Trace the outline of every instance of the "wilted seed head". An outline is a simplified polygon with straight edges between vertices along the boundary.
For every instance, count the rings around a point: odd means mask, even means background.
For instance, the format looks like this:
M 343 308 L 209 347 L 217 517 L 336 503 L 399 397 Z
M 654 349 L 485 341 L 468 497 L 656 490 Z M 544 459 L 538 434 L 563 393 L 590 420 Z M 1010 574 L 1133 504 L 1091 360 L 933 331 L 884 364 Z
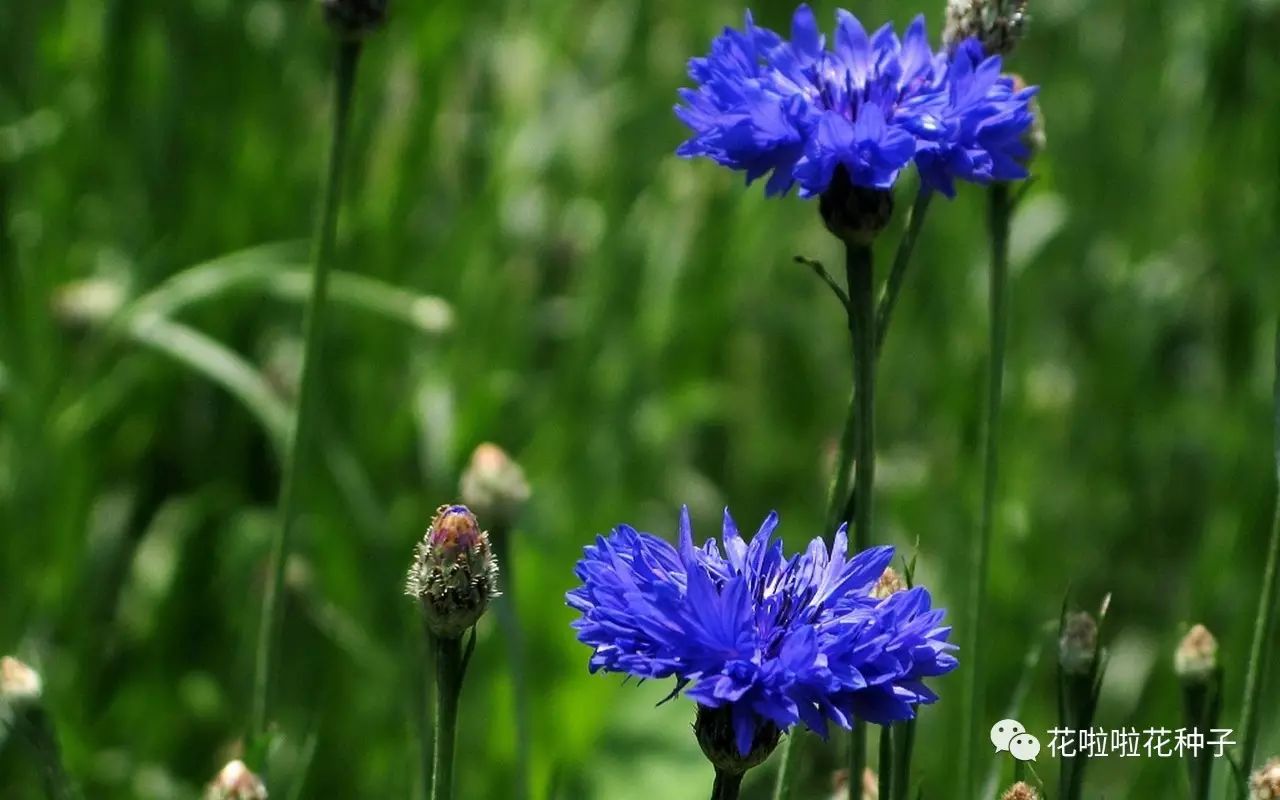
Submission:
M 1206 627 L 1197 623 L 1188 632 L 1181 641 L 1174 654 L 1174 670 L 1178 677 L 1189 683 L 1200 683 L 1209 679 L 1217 669 L 1217 656 L 1218 644 L 1216 639 Z
M 483 443 L 476 448 L 466 469 L 461 476 L 459 489 L 462 501 L 498 529 L 508 528 L 513 524 L 531 495 L 531 491 L 522 469 L 503 449 L 493 443 Z
M 906 583 L 898 573 L 891 567 L 887 567 L 872 588 L 872 597 L 883 600 L 896 593 L 907 590 Z
M 950 50 L 969 38 L 977 38 L 987 55 L 1008 55 L 1025 34 L 1028 21 L 1027 0 L 948 0 L 943 38 L 946 47 Z
M 0 661 L 0 701 L 7 703 L 19 703 L 36 701 L 40 699 L 42 691 L 42 681 L 40 676 L 35 670 L 16 658 L 5 655 Z
M 1020 781 L 1010 786 L 1001 797 L 1001 800 L 1040 800 L 1039 795 L 1031 785 Z
M 705 756 L 718 769 L 733 774 L 740 774 L 764 762 L 776 747 L 780 740 L 781 733 L 778 727 L 766 719 L 759 718 L 749 752 L 744 757 L 737 747 L 731 709 L 728 705 L 712 708 L 698 704 L 694 727 L 697 740 Z
M 1097 654 L 1097 625 L 1092 615 L 1086 612 L 1072 612 L 1066 616 L 1059 641 L 1059 662 L 1064 672 L 1070 675 L 1085 675 L 1091 673 Z
M 429 628 L 437 636 L 452 638 L 459 636 L 480 618 L 497 592 L 498 567 L 486 532 L 482 532 L 475 517 L 465 505 L 446 505 L 439 508 L 421 542 L 417 545 L 406 583 L 406 594 L 419 599 Z
M 333 30 L 341 37 L 347 39 L 357 39 L 379 28 L 386 21 L 388 0 L 321 0 L 327 20 Z
M 228 763 L 208 786 L 204 796 L 206 800 L 267 800 L 268 792 L 262 781 L 241 761 L 237 759 Z
M 1280 800 L 1280 757 L 1273 757 L 1250 777 L 1251 800 Z

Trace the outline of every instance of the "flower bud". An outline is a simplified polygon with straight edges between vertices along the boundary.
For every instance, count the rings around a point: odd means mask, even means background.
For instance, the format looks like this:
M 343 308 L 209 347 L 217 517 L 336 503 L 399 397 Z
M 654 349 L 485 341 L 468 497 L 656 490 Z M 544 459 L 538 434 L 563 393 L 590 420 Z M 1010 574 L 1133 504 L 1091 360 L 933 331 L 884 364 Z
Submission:
M 1174 670 L 1178 677 L 1187 683 L 1203 683 L 1210 679 L 1216 671 L 1218 666 L 1217 656 L 1218 644 L 1216 639 L 1205 626 L 1198 624 L 1192 627 L 1181 641 L 1174 655 Z
M 1064 672 L 1068 675 L 1077 676 L 1091 674 L 1097 656 L 1098 636 L 1097 624 L 1091 614 L 1085 612 L 1074 612 L 1067 615 L 1063 624 L 1059 644 L 1059 662 Z
M 474 625 L 497 594 L 498 566 L 492 552 L 487 532 L 482 532 L 473 513 L 465 505 L 446 505 L 439 508 L 421 542 L 417 545 L 406 583 L 406 594 L 419 599 L 428 627 L 435 635 L 446 638 L 455 638 Z
M 42 693 L 42 681 L 40 675 L 33 669 L 21 661 L 11 656 L 0 657 L 0 702 L 15 705 L 38 701 Z
M 905 582 L 899 574 L 891 567 L 887 567 L 872 588 L 872 597 L 882 600 L 898 592 L 906 591 L 907 587 Z
M 267 800 L 268 792 L 262 781 L 241 761 L 237 759 L 228 763 L 208 786 L 204 796 L 205 800 Z
M 1251 776 L 1250 783 L 1250 800 L 1280 800 L 1280 757 L 1273 757 Z
M 343 39 L 358 39 L 382 26 L 386 19 L 388 0 L 322 0 L 326 19 L 333 30 Z
M 1028 20 L 1026 9 L 1028 0 L 948 0 L 943 38 L 944 45 L 950 50 L 970 38 L 977 38 L 986 55 L 1008 55 L 1025 34 Z
M 893 212 L 893 197 L 891 191 L 860 186 L 853 184 L 845 167 L 841 164 L 836 169 L 829 188 L 819 197 L 819 210 L 826 226 L 831 233 L 849 245 L 866 246 L 871 244 L 879 233 L 887 226 Z
M 483 443 L 474 450 L 469 463 L 460 480 L 459 490 L 462 502 L 495 527 L 495 531 L 509 529 L 515 522 L 532 492 L 522 469 L 503 449 L 493 443 Z
M 878 776 L 871 767 L 865 767 L 863 771 L 861 790 L 861 800 L 878 800 L 879 794 Z M 834 772 L 832 776 L 832 789 L 831 800 L 847 800 L 849 795 L 848 788 L 848 781 L 849 770 L 841 769 Z
M 1039 795 L 1032 786 L 1024 782 L 1020 781 L 1010 786 L 1001 797 L 1001 800 L 1040 800 Z
M 743 756 L 736 743 L 736 735 L 732 719 L 733 713 L 729 705 L 712 708 L 698 704 L 694 727 L 697 740 L 705 756 L 718 769 L 736 776 L 764 762 L 780 742 L 781 731 L 773 723 L 763 718 L 758 719 L 749 752 Z

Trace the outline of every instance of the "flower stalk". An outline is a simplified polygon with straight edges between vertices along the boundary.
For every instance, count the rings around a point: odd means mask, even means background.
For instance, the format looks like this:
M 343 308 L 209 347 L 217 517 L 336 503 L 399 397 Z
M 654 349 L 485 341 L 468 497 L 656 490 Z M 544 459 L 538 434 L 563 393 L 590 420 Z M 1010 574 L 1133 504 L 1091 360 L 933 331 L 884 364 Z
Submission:
M 269 569 L 260 619 L 255 659 L 251 729 L 254 738 L 260 741 L 265 734 L 270 716 L 270 694 L 273 664 L 283 622 L 279 596 L 283 586 L 285 566 L 299 512 L 301 484 L 298 473 L 312 451 L 319 389 L 319 379 L 329 280 L 335 246 L 337 220 L 348 148 L 349 125 L 361 44 L 357 38 L 339 41 L 334 71 L 334 109 L 330 156 L 315 241 L 311 292 L 305 315 L 301 381 L 299 386 L 295 420 L 285 455 L 278 507 L 279 522 L 272 540 Z
M 988 188 L 988 218 L 990 249 L 989 295 L 989 348 L 986 408 L 983 420 L 983 488 L 978 530 L 971 541 L 969 590 L 964 618 L 965 629 L 962 650 L 969 658 L 968 675 L 963 707 L 961 744 L 962 786 L 966 793 L 976 785 L 975 732 L 980 728 L 983 704 L 980 635 L 985 596 L 998 476 L 1000 426 L 1008 316 L 1007 302 L 1008 246 L 1012 209 L 1009 183 L 997 181 Z
M 715 780 L 710 800 L 738 800 L 744 773 L 732 773 L 722 769 L 716 769 Z
M 452 800 L 454 784 L 454 758 L 456 739 L 458 706 L 466 664 L 475 640 L 474 628 L 465 655 L 461 637 L 437 636 L 428 630 L 427 635 L 432 642 L 435 656 L 435 690 L 431 800 Z
M 897 248 L 891 270 L 884 287 L 876 313 L 876 333 L 875 344 L 877 357 L 883 346 L 894 310 L 905 279 L 906 273 L 927 213 L 934 191 L 922 181 L 919 186 L 912 207 L 908 213 L 905 230 Z
M 1188 730 L 1209 731 L 1218 726 L 1222 694 L 1222 670 L 1217 660 L 1217 641 L 1203 625 L 1194 625 L 1183 638 L 1174 656 L 1174 668 L 1181 685 L 1184 721 Z M 1192 800 L 1209 800 L 1214 759 L 1209 751 L 1189 752 L 1187 756 L 1188 776 Z
M 64 765 L 54 722 L 43 703 L 42 680 L 38 672 L 16 658 L 6 656 L 0 659 L 0 725 L 12 724 L 27 742 L 34 756 L 45 794 L 51 800 L 74 800 L 81 795 Z
M 1274 640 L 1276 633 L 1277 606 L 1280 599 L 1280 496 L 1278 494 L 1273 518 L 1268 547 L 1245 684 L 1241 721 L 1240 774 L 1249 775 L 1253 766 L 1259 733 L 1262 693 L 1267 671 L 1267 648 Z M 1276 471 L 1277 489 L 1280 493 L 1280 320 L 1278 320 L 1275 337 L 1275 372 L 1273 398 L 1275 437 L 1273 447 Z

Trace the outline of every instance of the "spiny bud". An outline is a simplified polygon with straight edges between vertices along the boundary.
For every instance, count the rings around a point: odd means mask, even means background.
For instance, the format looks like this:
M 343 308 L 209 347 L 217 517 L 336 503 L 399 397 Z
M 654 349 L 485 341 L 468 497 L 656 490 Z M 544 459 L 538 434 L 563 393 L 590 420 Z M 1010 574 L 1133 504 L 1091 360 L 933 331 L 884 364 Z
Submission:
M 21 661 L 11 656 L 0 657 L 0 700 L 7 704 L 16 704 L 38 701 L 42 693 L 42 681 L 40 675 L 33 669 Z
M 459 490 L 462 501 L 498 530 L 511 528 L 532 493 L 521 466 L 502 449 L 493 443 L 483 443 L 474 450 L 469 463 L 460 480 Z
M 208 786 L 204 796 L 205 800 L 267 800 L 268 792 L 262 781 L 241 761 L 237 759 L 228 763 Z
M 1040 800 L 1039 795 L 1031 785 L 1020 781 L 1010 786 L 1001 797 L 1001 800 Z
M 1028 21 L 1027 0 L 948 0 L 943 38 L 944 45 L 950 50 L 970 38 L 977 38 L 986 55 L 1008 55 L 1025 34 Z
M 893 212 L 893 194 L 887 190 L 863 187 L 853 184 L 847 171 L 843 165 L 839 165 L 827 190 L 822 193 L 819 199 L 819 209 L 827 229 L 838 238 L 850 245 L 865 246 L 871 244 L 879 233 L 887 226 Z
M 1273 757 L 1251 776 L 1250 783 L 1251 792 L 1250 796 L 1251 800 L 1280 800 L 1280 757 Z
M 421 542 L 417 545 L 406 583 L 406 594 L 419 599 L 429 629 L 438 637 L 455 638 L 474 625 L 497 594 L 498 567 L 486 532 L 481 531 L 475 516 L 465 505 L 446 505 L 439 508 Z
M 872 598 L 883 600 L 896 593 L 907 590 L 906 583 L 898 573 L 891 567 L 887 567 L 872 588 Z
M 762 717 L 757 723 L 749 751 L 745 756 L 737 747 L 731 707 L 727 705 L 716 708 L 711 708 L 698 704 L 694 726 L 697 740 L 705 756 L 717 769 L 737 775 L 764 762 L 776 747 L 780 740 L 781 732 L 777 726 Z
M 386 21 L 388 0 L 322 0 L 326 19 L 336 34 L 345 39 L 358 39 L 380 27 Z
M 1091 673 L 1097 654 L 1097 625 L 1092 615 L 1086 612 L 1074 612 L 1067 615 L 1063 624 L 1059 645 L 1059 662 L 1064 672 L 1069 675 L 1085 675 Z
M 1208 680 L 1217 670 L 1217 656 L 1218 644 L 1215 638 L 1205 626 L 1198 624 L 1193 626 L 1183 638 L 1174 654 L 1174 669 L 1179 678 L 1190 683 L 1201 683 Z

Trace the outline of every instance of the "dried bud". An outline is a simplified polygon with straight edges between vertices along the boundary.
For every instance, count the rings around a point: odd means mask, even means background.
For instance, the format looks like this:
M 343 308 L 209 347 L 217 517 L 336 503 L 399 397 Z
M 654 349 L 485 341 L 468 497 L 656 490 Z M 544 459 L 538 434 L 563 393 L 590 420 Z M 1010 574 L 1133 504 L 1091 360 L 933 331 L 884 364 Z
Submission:
M 763 718 L 757 724 L 749 751 L 744 757 L 736 744 L 736 735 L 732 719 L 732 709 L 728 706 L 711 708 L 698 704 L 694 727 L 697 740 L 705 756 L 717 769 L 733 774 L 740 774 L 764 762 L 776 747 L 780 740 L 781 733 L 777 726 Z
M 879 794 L 878 776 L 869 766 L 863 769 L 861 800 L 878 800 Z M 845 769 L 835 770 L 832 776 L 832 791 L 831 800 L 848 800 L 848 780 L 849 770 Z
M 42 692 L 42 681 L 40 675 L 33 669 L 14 657 L 6 656 L 0 659 L 0 700 L 8 704 L 15 704 L 38 701 Z
M 977 38 L 986 55 L 1008 55 L 1025 34 L 1028 21 L 1026 10 L 1028 0 L 948 0 L 943 38 L 944 45 L 950 50 L 970 38 Z
M 508 529 L 513 525 L 531 494 L 530 487 L 520 466 L 503 449 L 492 443 L 483 443 L 476 448 L 466 469 L 461 476 L 459 489 L 462 501 L 497 529 Z
M 864 187 L 853 184 L 845 167 L 841 165 L 836 168 L 830 187 L 819 197 L 819 209 L 826 226 L 831 233 L 849 245 L 865 246 L 871 244 L 879 233 L 887 226 L 893 212 L 893 197 L 891 191 Z
M 1217 657 L 1218 643 L 1209 630 L 1202 625 L 1198 624 L 1192 627 L 1181 641 L 1174 655 L 1174 669 L 1179 678 L 1190 683 L 1202 683 L 1210 679 L 1217 669 L 1218 664 Z
M 1074 612 L 1067 615 L 1063 624 L 1059 644 L 1059 662 L 1064 672 L 1069 675 L 1087 675 L 1091 673 L 1097 656 L 1098 636 L 1097 624 L 1092 616 L 1086 612 Z
M 497 594 L 498 566 L 492 552 L 487 533 L 481 531 L 475 516 L 463 505 L 440 506 L 422 541 L 417 545 L 406 583 L 406 594 L 419 599 L 429 629 L 438 637 L 455 638 L 474 625 Z
M 1001 800 L 1040 800 L 1039 795 L 1031 785 L 1020 781 L 1010 786 L 1001 797 Z
M 266 800 L 268 796 L 267 789 L 261 780 L 241 760 L 233 760 L 226 765 L 209 785 L 205 793 L 205 800 Z
M 358 39 L 382 26 L 386 19 L 388 0 L 322 0 L 326 19 L 335 32 L 344 39 Z
M 1251 792 L 1250 796 L 1251 800 L 1280 800 L 1280 757 L 1273 757 L 1251 776 L 1250 783 Z
M 874 598 L 883 600 L 896 593 L 904 591 L 908 588 L 901 576 L 891 567 L 887 567 L 874 585 L 871 593 Z

